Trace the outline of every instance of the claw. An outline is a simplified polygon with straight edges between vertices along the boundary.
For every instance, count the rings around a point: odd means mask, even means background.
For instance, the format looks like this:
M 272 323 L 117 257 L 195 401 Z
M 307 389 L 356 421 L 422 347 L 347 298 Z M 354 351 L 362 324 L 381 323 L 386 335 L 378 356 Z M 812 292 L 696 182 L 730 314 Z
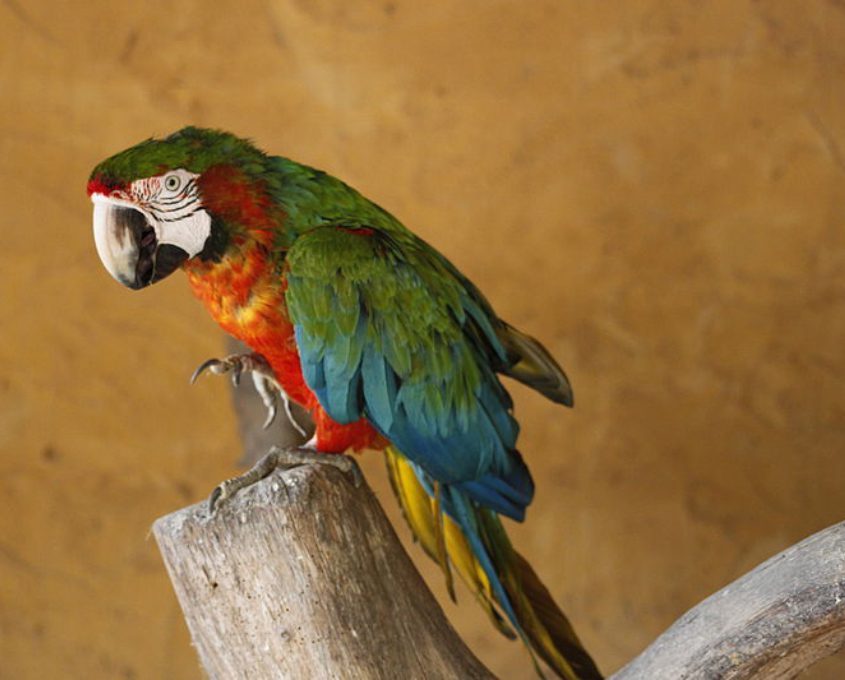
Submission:
M 218 504 L 221 499 L 222 493 L 222 484 L 214 488 L 208 500 L 208 513 L 210 517 L 214 517 L 216 515 L 216 511 L 218 507 Z
M 262 425 L 262 429 L 268 429 L 275 419 L 277 412 L 277 407 L 274 402 L 268 409 L 268 413 L 267 417 L 265 421 Z M 298 428 L 298 425 L 292 421 L 294 425 Z
M 224 363 L 220 360 L 215 358 L 211 358 L 199 365 L 190 378 L 190 384 L 195 384 L 200 375 L 207 370 L 211 370 L 214 373 L 218 373 L 218 367 Z
M 302 436 L 307 437 L 307 432 L 299 424 L 294 417 L 291 408 L 291 403 L 286 393 L 275 380 L 261 373 L 253 372 L 253 380 L 257 392 L 268 410 L 268 415 L 263 425 L 263 429 L 267 429 L 274 421 L 278 412 L 277 395 L 282 399 L 286 416 L 291 424 Z
M 201 374 L 207 370 L 219 375 L 231 371 L 233 384 L 238 387 L 244 371 L 251 371 L 255 388 L 268 411 L 267 417 L 263 425 L 263 429 L 267 429 L 274 421 L 278 412 L 277 395 L 282 399 L 286 416 L 291 424 L 302 436 L 307 437 L 307 432 L 294 418 L 291 408 L 291 402 L 283 388 L 276 379 L 267 361 L 259 354 L 254 353 L 242 355 L 234 355 L 221 359 L 212 358 L 202 363 L 194 372 L 191 377 L 190 381 L 193 385 Z
M 286 394 L 284 400 L 284 407 L 286 415 L 290 423 L 297 431 L 300 434 L 304 437 L 308 437 L 307 431 L 298 423 L 293 415 L 291 407 L 291 401 L 287 398 Z
M 277 412 L 276 397 L 267 386 L 270 382 L 268 377 L 253 371 L 253 381 L 256 391 L 259 395 L 268 411 L 267 417 L 263 425 L 263 429 L 267 429 L 274 420 Z

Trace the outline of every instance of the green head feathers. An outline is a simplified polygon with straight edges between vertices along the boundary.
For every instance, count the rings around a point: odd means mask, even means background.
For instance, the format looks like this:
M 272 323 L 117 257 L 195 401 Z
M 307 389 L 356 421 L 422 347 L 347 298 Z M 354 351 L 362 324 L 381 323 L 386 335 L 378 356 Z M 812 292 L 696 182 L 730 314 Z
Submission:
M 397 221 L 346 184 L 322 172 L 279 156 L 268 156 L 248 141 L 223 131 L 188 127 L 161 139 L 148 139 L 97 164 L 88 183 L 88 193 L 95 205 L 95 239 L 102 262 L 117 280 L 133 287 L 142 287 L 162 278 L 186 260 L 196 257 L 203 261 L 220 261 L 229 247 L 248 240 L 259 243 L 281 257 L 300 235 L 328 222 L 346 228 L 367 227 L 397 234 L 404 231 Z
M 89 194 L 98 188 L 121 187 L 135 180 L 158 175 L 175 168 L 181 168 L 193 173 L 201 174 L 214 165 L 221 164 L 235 165 L 249 175 L 251 169 L 260 172 L 267 156 L 248 141 L 223 131 L 189 126 L 161 139 L 149 139 L 117 154 L 98 164 L 90 175 Z
M 115 155 L 95 167 L 88 183 L 88 193 L 94 204 L 94 234 L 98 252 L 105 267 L 118 281 L 132 288 L 140 288 L 164 278 L 189 259 L 216 260 L 222 257 L 233 230 L 274 225 L 265 183 L 260 177 L 266 168 L 267 157 L 247 141 L 221 131 L 187 127 L 165 138 L 147 140 Z

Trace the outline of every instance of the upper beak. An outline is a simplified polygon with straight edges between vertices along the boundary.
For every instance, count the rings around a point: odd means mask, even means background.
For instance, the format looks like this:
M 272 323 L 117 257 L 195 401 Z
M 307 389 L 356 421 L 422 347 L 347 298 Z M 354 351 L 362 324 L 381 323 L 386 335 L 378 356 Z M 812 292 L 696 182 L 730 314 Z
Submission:
M 107 271 L 119 282 L 132 289 L 140 289 L 163 278 L 172 272 L 188 257 L 188 253 L 176 246 L 168 244 L 158 244 L 155 230 L 144 213 L 129 205 L 118 203 L 97 194 L 91 197 L 94 203 L 93 224 L 95 243 L 98 254 Z

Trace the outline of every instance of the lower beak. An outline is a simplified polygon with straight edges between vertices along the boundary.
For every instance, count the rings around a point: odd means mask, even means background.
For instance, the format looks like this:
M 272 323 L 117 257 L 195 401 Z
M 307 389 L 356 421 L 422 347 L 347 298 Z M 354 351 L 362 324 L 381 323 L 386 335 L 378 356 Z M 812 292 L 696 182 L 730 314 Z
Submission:
M 170 244 L 159 244 L 154 230 L 144 213 L 134 208 L 95 198 L 94 203 L 93 225 L 96 248 L 101 261 L 109 273 L 119 282 L 132 289 L 140 289 L 163 278 L 174 271 L 189 255 L 183 249 Z

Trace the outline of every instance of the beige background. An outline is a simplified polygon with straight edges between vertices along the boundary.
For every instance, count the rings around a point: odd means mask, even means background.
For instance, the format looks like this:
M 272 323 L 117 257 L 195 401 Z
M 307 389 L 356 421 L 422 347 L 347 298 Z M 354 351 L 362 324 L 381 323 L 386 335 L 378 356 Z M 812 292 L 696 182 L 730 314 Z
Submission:
M 775 552 L 845 516 L 845 308 L 845 3 L 830 2 L 672 1 L 289 1 L 116 3 L 7 1 L 0 5 L 0 448 L 0 678 L 198 678 L 197 663 L 148 529 L 153 518 L 201 497 L 232 471 L 240 451 L 226 383 L 210 379 L 191 389 L 186 379 L 199 360 L 223 352 L 224 340 L 178 276 L 138 294 L 111 282 L 95 257 L 84 185 L 93 164 L 121 148 L 190 123 L 222 127 L 255 138 L 264 148 L 322 167 L 350 181 L 444 251 L 486 292 L 504 318 L 542 339 L 567 368 L 575 386 L 578 407 L 570 413 L 514 387 L 524 434 L 521 445 L 539 483 L 536 503 L 514 537 L 568 611 L 605 671 L 617 669 L 690 605 Z M 446 611 L 485 662 L 505 679 L 533 677 L 524 651 L 494 634 L 464 591 L 461 606 Z M 369 456 L 367 473 L 395 517 L 378 456 Z M 845 659 L 832 659 L 806 675 L 816 679 L 845 677 Z M 426 565 L 433 588 L 443 596 L 439 575 Z

